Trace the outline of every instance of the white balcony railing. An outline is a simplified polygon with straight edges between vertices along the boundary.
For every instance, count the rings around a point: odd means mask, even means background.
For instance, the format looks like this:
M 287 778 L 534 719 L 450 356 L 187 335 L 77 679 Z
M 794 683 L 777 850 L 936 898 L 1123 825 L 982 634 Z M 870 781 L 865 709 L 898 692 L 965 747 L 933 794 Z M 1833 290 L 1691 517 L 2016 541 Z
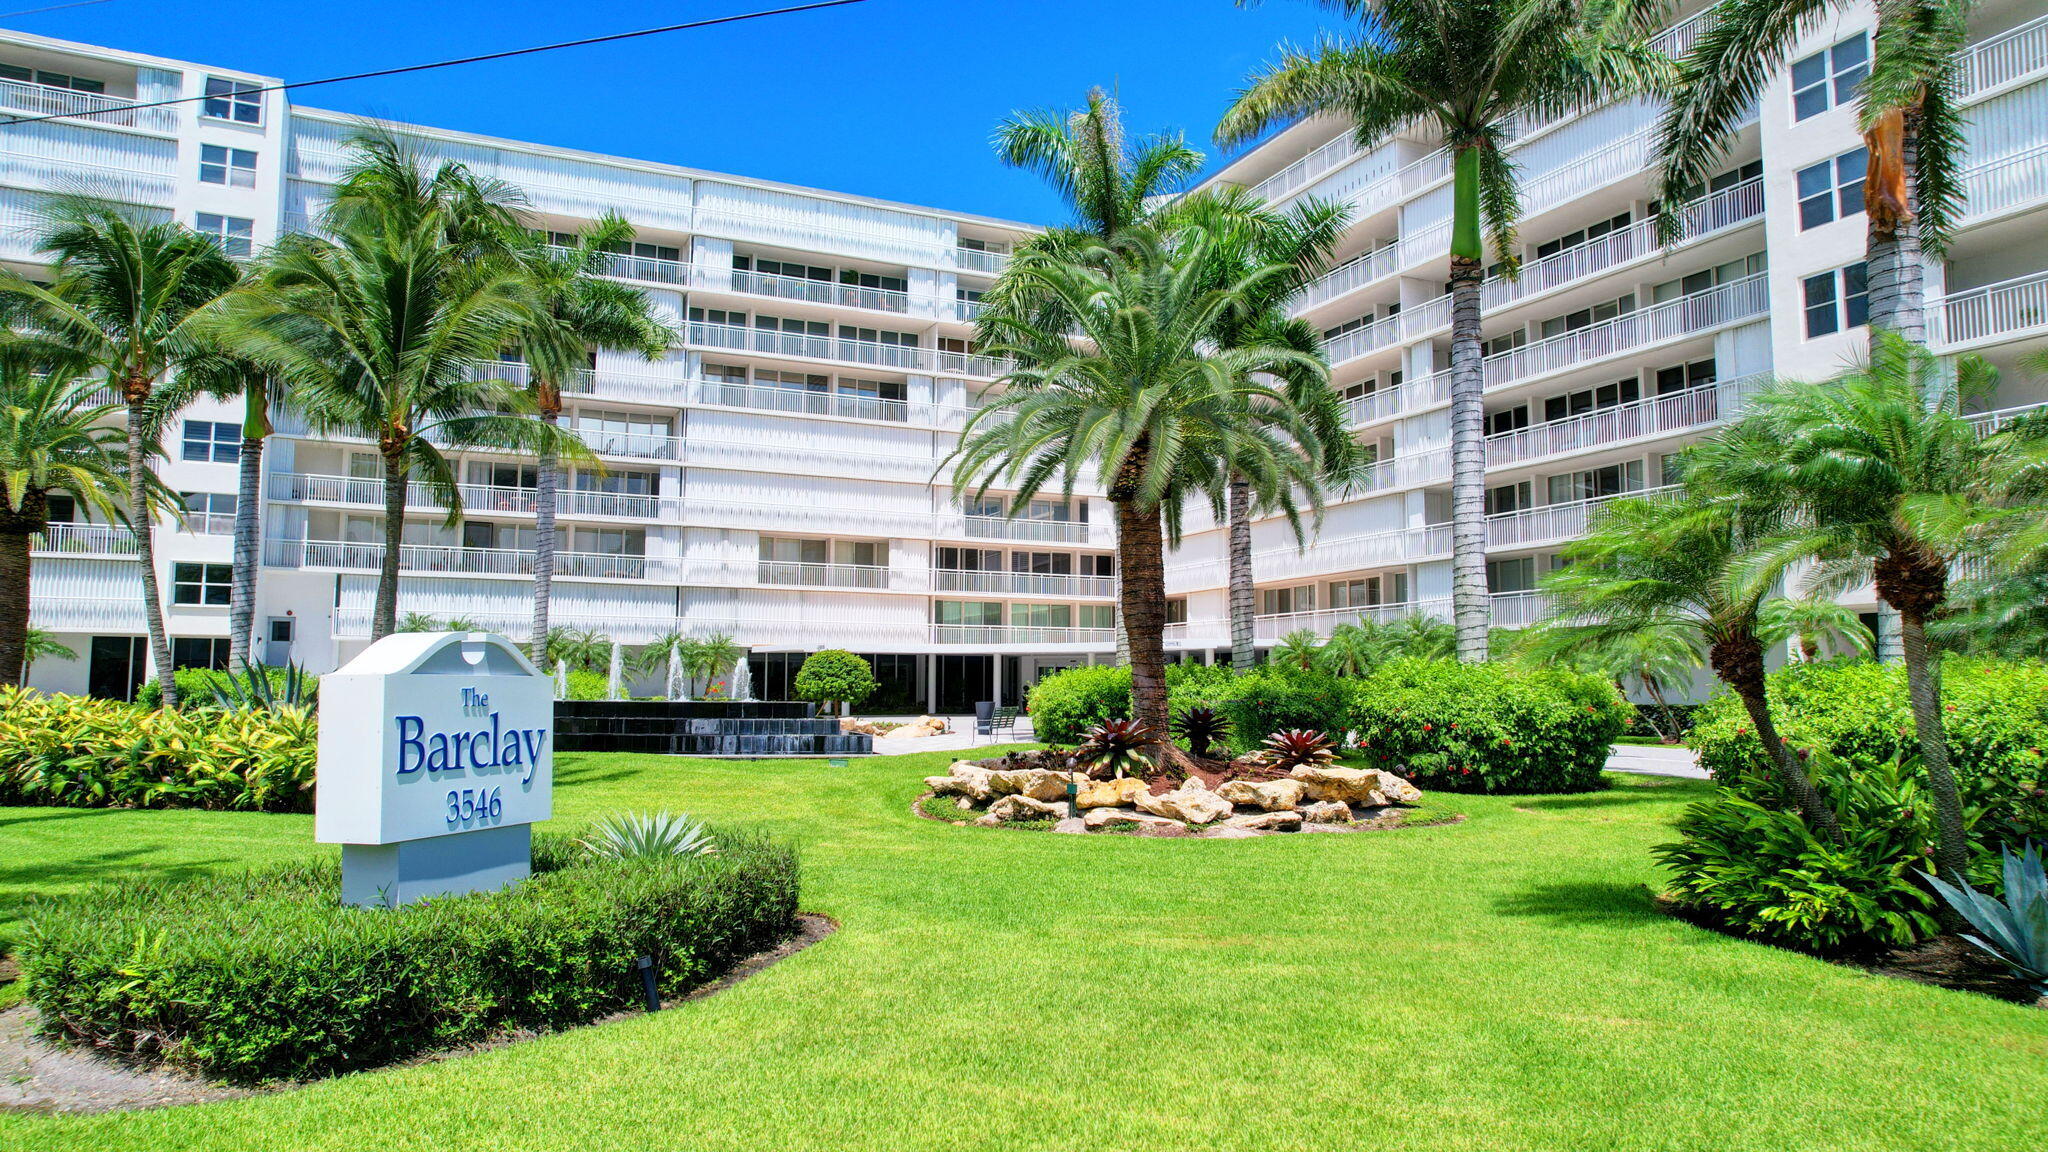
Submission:
M 1952 294 L 1940 299 L 1931 310 L 1938 341 L 1951 350 L 2001 341 L 2048 330 L 2048 270 Z
M 1973 45 L 1961 55 L 1959 73 L 1959 96 L 1968 99 L 2048 68 L 2048 16 L 2042 16 Z
M 2018 208 L 2035 205 L 2048 198 L 2048 142 L 2013 154 L 2000 157 L 1966 168 L 1959 177 L 1964 191 L 1964 218 L 1969 219 L 1988 217 Z
M 686 324 L 686 340 L 692 345 L 757 352 L 771 355 L 860 364 L 911 371 L 944 371 L 991 378 L 1002 373 L 1003 365 L 993 358 L 966 353 L 939 351 L 921 346 L 895 344 L 740 325 L 693 321 Z
M 1294 304 L 1296 313 L 1304 312 L 1397 272 L 1403 265 L 1401 245 L 1389 244 L 1340 264 L 1306 286 Z
M 619 643 L 629 645 L 643 644 L 679 630 L 678 622 L 672 613 L 599 616 L 567 612 L 555 608 L 550 611 L 550 625 L 598 632 Z M 464 608 L 437 610 L 429 614 L 441 617 L 460 617 L 484 630 L 520 640 L 531 635 L 532 615 L 530 607 L 511 611 Z M 370 636 L 373 612 L 366 608 L 342 607 L 333 612 L 333 631 L 336 638 L 364 638 Z M 405 601 L 401 600 L 401 614 L 410 609 Z
M 638 256 L 627 253 L 606 253 L 602 258 L 601 274 L 609 277 L 670 286 L 686 286 L 690 281 L 691 265 L 684 261 Z M 549 245 L 556 253 L 565 253 L 572 250 L 562 246 Z
M 738 270 L 730 273 L 732 291 L 742 293 L 901 314 L 909 311 L 910 297 L 907 292 L 864 287 L 830 281 Z
M 1006 253 L 960 247 L 953 249 L 956 269 L 989 274 L 995 274 L 1001 272 L 1011 257 Z
M 66 88 L 10 80 L 0 82 L 0 108 L 36 116 L 62 116 L 94 123 L 118 125 L 169 134 L 177 131 L 176 111 L 172 107 L 132 108 L 135 98 L 82 92 Z
M 140 632 L 146 627 L 141 599 L 125 600 L 101 597 L 35 595 L 30 600 L 30 625 L 43 631 L 65 633 Z
M 777 561 L 757 561 L 755 572 L 757 583 L 764 585 L 879 589 L 891 587 L 891 569 L 885 566 Z
M 431 545 L 401 545 L 399 564 L 401 571 L 473 575 L 532 576 L 534 553 L 530 550 Z M 383 544 L 338 541 L 273 539 L 265 541 L 265 564 L 281 568 L 313 568 L 373 571 L 380 569 L 384 551 Z M 556 552 L 555 575 L 626 580 L 648 579 L 650 572 L 650 559 L 643 555 L 578 552 Z
M 1497 467 L 1626 442 L 1631 440 L 1713 424 L 1734 414 L 1745 400 L 1768 382 L 1769 374 L 1761 374 L 1659 396 L 1491 436 L 1487 440 L 1487 466 Z
M 904 423 L 910 421 L 914 412 L 937 414 L 933 405 L 912 405 L 909 401 L 839 392 L 814 390 L 749 383 L 704 380 L 691 383 L 691 399 L 697 403 L 756 410 Z M 965 409 L 950 412 L 955 425 L 965 417 Z
M 1086 542 L 1090 535 L 1090 525 L 1084 521 L 1039 520 L 980 515 L 967 515 L 959 518 L 963 535 L 972 538 L 984 538 L 1075 543 Z
M 32 538 L 32 551 L 37 553 L 82 556 L 133 556 L 139 554 L 139 547 L 132 533 L 126 527 L 91 524 L 52 523 L 42 532 Z
M 1055 596 L 1090 598 L 1108 598 L 1116 595 L 1116 582 L 1114 577 L 947 569 L 935 569 L 932 574 L 934 588 L 939 591 L 1007 595 Z
M 1088 628 L 1052 626 L 974 625 L 933 624 L 931 628 L 931 641 L 936 644 L 957 645 L 1052 644 L 1109 647 L 1115 644 L 1115 630 L 1111 628 Z
M 1313 536 L 1305 546 L 1288 545 L 1254 551 L 1252 558 L 1253 571 L 1260 581 L 1283 581 L 1311 575 L 1320 576 L 1411 563 L 1451 553 L 1450 527 L 1447 523 L 1340 536 Z M 1165 569 L 1168 586 L 1176 591 L 1223 586 L 1227 576 L 1227 563 L 1222 557 L 1174 564 Z
M 1647 218 L 1621 229 L 1523 265 L 1519 279 L 1489 278 L 1482 291 L 1482 307 L 1488 310 L 1605 272 L 1632 261 L 1662 254 L 1655 218 Z M 1677 242 L 1683 243 L 1762 216 L 1764 210 L 1762 180 L 1756 178 L 1716 192 L 1686 205 L 1681 211 Z
M 1647 346 L 1711 330 L 1768 313 L 1767 275 L 1760 273 L 1707 290 L 1649 306 L 1615 318 L 1541 340 L 1486 358 L 1485 367 L 1486 386 L 1495 387 L 1595 362 Z M 1448 383 L 1448 371 L 1440 374 Z
M 1678 493 L 1681 487 L 1674 485 L 1567 502 L 1487 516 L 1487 548 L 1492 549 L 1520 548 L 1579 539 L 1585 535 L 1593 513 L 1609 501 L 1622 497 L 1657 498 Z
M 268 483 L 268 498 L 279 501 L 332 503 L 381 508 L 384 500 L 382 479 L 301 473 L 271 472 Z M 559 488 L 556 494 L 558 515 L 648 519 L 659 516 L 659 498 L 651 494 L 616 493 Z M 466 512 L 477 514 L 500 513 L 533 514 L 538 493 L 527 487 L 460 484 L 458 490 Z M 409 485 L 408 506 L 418 508 L 438 508 L 443 506 L 431 488 L 415 482 Z
M 1322 175 L 1346 163 L 1359 154 L 1352 133 L 1347 130 L 1252 187 L 1254 196 L 1269 202 L 1275 202 L 1306 186 Z

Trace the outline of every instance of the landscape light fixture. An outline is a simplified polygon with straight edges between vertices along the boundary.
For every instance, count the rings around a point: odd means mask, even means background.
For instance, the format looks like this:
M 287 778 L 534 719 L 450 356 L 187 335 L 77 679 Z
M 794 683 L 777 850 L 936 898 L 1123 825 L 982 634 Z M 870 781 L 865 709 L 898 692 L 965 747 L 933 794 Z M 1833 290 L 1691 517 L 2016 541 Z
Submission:
M 643 955 L 636 960 L 636 966 L 641 978 L 647 1011 L 651 1013 L 659 1011 L 661 1006 L 654 969 L 654 962 L 651 956 Z

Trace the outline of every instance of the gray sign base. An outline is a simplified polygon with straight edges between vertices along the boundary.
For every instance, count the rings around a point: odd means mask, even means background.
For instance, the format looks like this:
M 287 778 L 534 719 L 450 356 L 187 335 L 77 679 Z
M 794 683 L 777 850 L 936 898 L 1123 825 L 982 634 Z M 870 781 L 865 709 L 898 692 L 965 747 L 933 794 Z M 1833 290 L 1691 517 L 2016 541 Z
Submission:
M 435 896 L 498 890 L 530 876 L 531 825 L 519 824 L 446 836 L 380 845 L 344 844 L 342 862 L 342 902 L 350 905 L 396 907 Z

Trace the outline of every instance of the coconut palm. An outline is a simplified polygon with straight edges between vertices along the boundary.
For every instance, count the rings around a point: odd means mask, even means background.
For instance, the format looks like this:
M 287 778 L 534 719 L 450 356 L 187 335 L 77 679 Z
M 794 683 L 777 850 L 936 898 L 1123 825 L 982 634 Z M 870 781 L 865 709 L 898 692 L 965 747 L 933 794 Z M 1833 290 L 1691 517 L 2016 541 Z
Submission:
M 1647 44 L 1663 5 L 1642 0 L 1324 0 L 1322 4 L 1359 24 L 1351 39 L 1328 39 L 1312 52 L 1287 51 L 1279 64 L 1255 76 L 1217 127 L 1218 140 L 1239 144 L 1297 117 L 1326 113 L 1347 118 L 1361 147 L 1371 148 L 1420 121 L 1438 134 L 1454 179 L 1448 253 L 1452 315 L 1450 363 L 1453 523 L 1453 606 L 1461 660 L 1487 659 L 1491 613 L 1485 574 L 1483 371 L 1481 348 L 1481 286 L 1485 276 L 1487 237 L 1506 276 L 1518 270 L 1516 227 L 1520 209 L 1516 172 L 1505 152 L 1518 118 L 1548 118 L 1615 98 L 1661 91 L 1672 75 L 1670 62 Z
M 1285 268 L 1284 273 L 1262 278 L 1245 311 L 1224 316 L 1214 337 L 1219 346 L 1280 345 L 1320 359 L 1323 339 L 1314 324 L 1287 315 L 1287 305 L 1323 268 L 1349 222 L 1349 206 L 1306 199 L 1283 212 L 1271 209 L 1246 189 L 1228 188 L 1194 195 L 1173 210 L 1174 219 L 1196 227 L 1215 241 L 1208 249 L 1215 261 L 1211 273 L 1219 286 L 1240 282 L 1259 267 Z M 1364 452 L 1348 431 L 1345 405 L 1330 383 L 1327 370 L 1318 363 L 1284 381 L 1294 406 L 1308 419 L 1318 441 L 1314 449 L 1323 462 L 1322 482 L 1300 494 L 1319 510 L 1326 486 L 1348 485 L 1366 461 Z M 1226 501 L 1228 602 L 1233 667 L 1242 673 L 1254 665 L 1255 580 L 1252 565 L 1252 492 L 1248 480 L 1233 476 Z M 1298 544 L 1306 543 L 1291 508 L 1295 493 L 1288 491 L 1286 506 L 1256 510 L 1287 513 Z
M 1713 670 L 1741 702 L 1768 757 L 1808 823 L 1824 836 L 1837 836 L 1840 823 L 1777 732 L 1766 696 L 1764 639 L 1758 614 L 1772 587 L 1762 570 L 1745 562 L 1780 524 L 1766 512 L 1736 502 L 1691 495 L 1679 500 L 1618 499 L 1607 502 L 1595 516 L 1585 537 L 1562 550 L 1569 564 L 1547 575 L 1542 584 L 1557 619 L 1574 621 L 1578 638 L 1586 644 L 1627 643 L 1634 632 L 1671 630 L 1695 632 Z
M 1972 0 L 1880 0 L 1869 74 L 1859 87 L 1858 114 L 1869 157 L 1865 187 L 1868 316 L 1871 335 L 1890 329 L 1915 342 L 1926 340 L 1922 251 L 1942 253 L 1962 203 L 1963 118 L 1954 97 Z M 1681 63 L 1679 83 L 1659 129 L 1665 211 L 1660 223 L 1668 236 L 1676 226 L 1679 192 L 1699 187 L 1727 151 L 1727 142 L 1795 45 L 1814 28 L 1852 8 L 1846 0 L 1725 0 Z
M 1760 615 L 1766 634 L 1797 641 L 1802 659 L 1809 662 L 1821 659 L 1824 650 L 1868 657 L 1875 653 L 1875 639 L 1857 613 L 1833 597 L 1821 596 L 1775 597 L 1764 603 Z
M 587 452 L 575 438 L 523 414 L 530 406 L 519 386 L 478 371 L 538 319 L 541 309 L 526 272 L 503 247 L 520 201 L 515 191 L 450 162 L 430 168 L 397 136 L 371 127 L 351 137 L 351 159 L 322 218 L 322 236 L 288 235 L 267 255 L 255 279 L 222 304 L 221 338 L 233 351 L 263 366 L 321 433 L 360 437 L 375 443 L 384 471 L 384 541 L 372 625 L 372 640 L 391 634 L 397 623 L 398 580 L 410 483 L 423 482 L 446 508 L 448 525 L 460 523 L 462 502 L 454 471 L 442 448 L 485 447 L 578 454 Z
M 31 553 L 37 536 L 49 527 L 49 496 L 66 495 L 111 523 L 126 518 L 124 497 L 129 473 L 123 467 L 124 432 L 113 420 L 121 406 L 97 399 L 98 384 L 75 376 L 75 359 L 65 368 L 36 357 L 20 343 L 0 344 L 0 683 L 19 683 L 36 654 L 32 649 L 30 621 Z M 144 490 L 150 509 L 158 506 L 165 493 L 152 481 Z
M 652 360 L 663 354 L 677 334 L 657 317 L 645 292 L 604 277 L 610 249 L 633 238 L 633 227 L 622 217 L 607 213 L 570 246 L 550 245 L 534 234 L 518 248 L 518 258 L 539 305 L 533 323 L 521 330 L 515 345 L 525 365 L 530 400 L 542 423 L 552 426 L 559 423 L 564 385 L 589 369 L 592 348 L 633 352 Z M 556 449 L 544 443 L 539 452 L 535 496 L 534 612 L 530 648 L 533 660 L 544 659 L 548 630 L 556 544 L 556 511 L 559 464 Z
M 1970 860 L 1966 821 L 1948 755 L 1937 674 L 1926 629 L 1947 607 L 1950 575 L 1958 562 L 1983 552 L 1987 528 L 1997 523 L 2012 486 L 2031 477 L 2048 429 L 2029 421 L 1985 437 L 1961 412 L 1966 399 L 1990 394 L 1996 374 L 1982 359 L 1968 355 L 1949 363 L 1889 330 L 1874 333 L 1871 361 L 1822 384 L 1782 382 L 1758 395 L 1740 425 L 1702 444 L 1687 466 L 1688 481 L 1753 500 L 1780 503 L 1789 511 L 1788 527 L 1757 555 L 1759 566 L 1811 561 L 1806 592 L 1831 595 L 1870 581 L 1879 599 L 1896 611 L 1920 756 L 1937 817 L 1936 862 L 1943 876 L 1962 876 Z M 2029 514 L 2038 523 L 2039 504 Z
M 34 335 L 97 367 L 126 407 L 125 463 L 128 477 L 125 520 L 137 542 L 151 655 L 166 706 L 175 705 L 176 692 L 154 553 L 154 524 L 149 514 L 153 479 L 151 446 L 156 439 L 151 395 L 165 377 L 211 349 L 196 317 L 235 283 L 239 271 L 214 240 L 144 210 L 78 195 L 62 195 L 37 212 L 35 248 L 48 263 L 51 281 L 46 287 L 10 270 L 0 270 L 0 292 L 14 299 Z
M 997 311 L 982 320 L 993 352 L 1013 358 L 1003 391 L 972 416 L 952 457 L 955 487 L 979 499 L 998 484 L 1014 492 L 1012 510 L 1021 511 L 1042 487 L 1057 480 L 1069 494 L 1084 469 L 1101 477 L 1116 517 L 1121 609 L 1130 647 L 1135 718 L 1163 742 L 1168 731 L 1163 649 L 1166 601 L 1162 558 L 1167 541 L 1179 542 L 1184 502 L 1205 496 L 1219 517 L 1231 469 L 1250 477 L 1256 498 L 1277 503 L 1280 488 L 1314 480 L 1321 463 L 1307 450 L 1316 439 L 1283 387 L 1256 378 L 1305 370 L 1315 359 L 1282 347 L 1219 348 L 1211 338 L 1220 316 L 1245 306 L 1259 279 L 1283 270 L 1263 269 L 1240 284 L 1218 289 L 1207 281 L 1205 239 L 1196 229 L 1166 236 L 1146 225 L 1131 225 L 1113 241 L 1068 260 L 1039 251 L 1021 254 L 1006 271 L 1024 294 L 1043 303 L 1034 316 Z

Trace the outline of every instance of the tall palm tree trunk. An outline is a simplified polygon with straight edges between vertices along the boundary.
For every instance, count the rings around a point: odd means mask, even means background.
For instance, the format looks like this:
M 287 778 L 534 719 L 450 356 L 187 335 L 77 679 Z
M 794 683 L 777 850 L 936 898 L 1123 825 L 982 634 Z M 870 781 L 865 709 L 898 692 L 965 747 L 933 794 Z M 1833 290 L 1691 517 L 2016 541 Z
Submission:
M 1947 572 L 1937 559 L 1893 552 L 1875 564 L 1876 587 L 1881 598 L 1898 612 L 1899 634 L 1907 676 L 1908 693 L 1924 775 L 1935 807 L 1937 834 L 1935 858 L 1938 871 L 1949 883 L 1964 883 L 1971 853 L 1958 788 L 1948 754 L 1937 664 L 1931 658 L 1925 630 L 1926 618 L 1945 601 Z
M 556 515 L 558 472 L 558 459 L 552 448 L 543 448 L 538 459 L 535 504 L 536 521 L 534 567 L 534 608 L 529 649 L 530 656 L 537 666 L 544 666 L 551 607 L 551 593 L 556 547 Z M 560 408 L 559 393 L 543 384 L 540 420 L 552 426 L 558 422 Z M 547 398 L 551 395 L 555 397 L 551 405 Z
M 1806 774 L 1797 756 L 1786 744 L 1775 727 L 1768 703 L 1764 670 L 1764 647 L 1752 632 L 1717 640 L 1710 648 L 1709 659 L 1717 676 L 1730 686 L 1744 706 L 1768 759 L 1773 762 L 1807 824 L 1829 839 L 1839 839 L 1841 830 L 1837 816 Z
M 1146 725 L 1163 747 L 1167 743 L 1168 721 L 1167 691 L 1164 679 L 1163 633 L 1165 621 L 1163 538 L 1158 508 L 1142 508 L 1135 500 L 1113 501 L 1118 533 L 1118 562 L 1123 576 L 1119 592 L 1128 639 L 1133 680 L 1133 718 Z
M 1452 477 L 1453 613 L 1457 632 L 1457 657 L 1464 662 L 1484 661 L 1488 656 L 1491 615 L 1485 564 L 1484 372 L 1480 343 L 1482 269 L 1475 258 L 1452 257 L 1451 427 Z
M 1228 605 L 1230 621 L 1232 668 L 1240 673 L 1251 670 L 1255 663 L 1255 642 L 1254 627 L 1255 601 L 1251 551 L 1251 497 L 1249 480 L 1233 475 L 1228 486 Z
M 32 520 L 0 506 L 0 684 L 24 683 L 28 672 L 26 652 L 30 613 L 31 552 L 33 536 L 38 529 Z
M 1867 227 L 1866 270 L 1869 333 L 1873 343 L 1880 331 L 1893 331 L 1916 345 L 1928 342 L 1925 308 L 1925 267 L 1911 175 L 1917 160 L 1920 115 L 1917 109 L 1894 110 L 1883 116 L 1865 135 L 1870 164 L 1865 190 Z
M 127 414 L 126 432 L 127 506 L 131 532 L 137 545 L 144 597 L 144 611 L 153 662 L 165 709 L 177 706 L 177 696 L 153 547 L 153 523 L 146 484 L 147 462 L 144 447 L 149 433 L 145 407 L 150 396 L 151 381 L 131 378 L 124 385 Z
M 387 449 L 383 454 L 384 469 L 384 541 L 375 600 L 371 638 L 373 643 L 396 631 L 399 574 L 410 469 L 400 450 Z
M 270 431 L 267 410 L 267 389 L 252 381 L 244 386 L 244 434 L 238 459 L 238 484 L 232 550 L 232 576 L 229 617 L 231 670 L 253 662 L 251 655 L 256 586 L 260 564 L 261 467 L 266 438 Z

